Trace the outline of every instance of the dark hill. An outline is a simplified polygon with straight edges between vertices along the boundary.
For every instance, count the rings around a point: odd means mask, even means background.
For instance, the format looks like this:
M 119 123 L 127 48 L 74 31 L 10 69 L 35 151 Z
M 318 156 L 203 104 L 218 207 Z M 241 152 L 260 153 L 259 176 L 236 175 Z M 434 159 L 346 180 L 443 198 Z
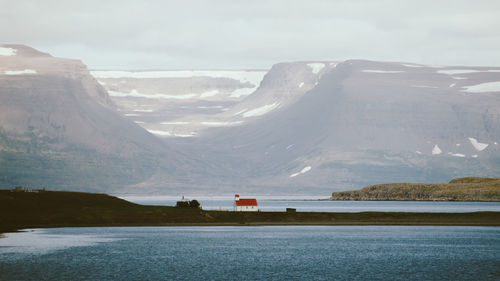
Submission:
M 135 204 L 106 194 L 99 194 L 75 192 L 44 191 L 40 192 L 13 192 L 9 190 L 0 190 L 0 232 L 12 231 L 25 228 L 57 227 L 100 226 L 142 226 L 165 225 L 311 225 L 500 225 L 497 212 L 455 213 L 390 213 L 374 212 L 352 213 L 298 212 L 242 212 L 220 211 L 207 211 L 197 208 L 176 207 L 168 206 L 147 206 Z
M 500 178 L 478 178 L 468 177 L 455 179 L 445 184 L 407 183 L 394 183 L 374 185 L 366 187 L 360 190 L 337 192 L 332 193 L 331 200 L 394 200 L 405 201 L 409 200 L 430 201 L 500 201 Z

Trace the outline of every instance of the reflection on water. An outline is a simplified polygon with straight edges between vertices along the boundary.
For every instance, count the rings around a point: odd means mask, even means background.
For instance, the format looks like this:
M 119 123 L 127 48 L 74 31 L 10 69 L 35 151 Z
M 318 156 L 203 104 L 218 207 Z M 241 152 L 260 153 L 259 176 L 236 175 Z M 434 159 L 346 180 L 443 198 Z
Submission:
M 13 253 L 18 253 L 45 254 L 51 251 L 64 249 L 72 247 L 76 247 L 91 246 L 100 243 L 116 241 L 118 238 L 112 238 L 105 234 L 86 234 L 78 233 L 71 234 L 65 233 L 64 229 L 55 232 L 50 229 L 27 229 L 21 232 L 11 233 L 6 233 L 2 239 L 0 239 L 0 254 Z
M 269 280 L 444 280 L 498 280 L 500 253 L 500 227 L 369 226 L 286 226 L 194 227 L 114 227 L 92 228 L 67 228 L 36 230 L 32 232 L 8 234 L 8 238 L 0 239 L 0 279 L 7 280 Z

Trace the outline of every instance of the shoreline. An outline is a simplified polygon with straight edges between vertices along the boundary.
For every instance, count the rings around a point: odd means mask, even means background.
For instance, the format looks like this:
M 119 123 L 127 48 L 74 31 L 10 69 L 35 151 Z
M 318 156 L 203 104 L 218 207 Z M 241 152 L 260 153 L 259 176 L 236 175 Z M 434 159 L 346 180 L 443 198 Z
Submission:
M 228 214 L 234 219 L 231 221 L 193 222 L 88 222 L 80 223 L 76 222 L 54 223 L 32 223 L 4 225 L 0 226 L 0 238 L 6 233 L 24 232 L 24 229 L 43 228 L 88 227 L 156 227 L 160 226 L 164 227 L 191 226 L 246 226 L 483 226 L 496 227 L 500 226 L 500 212 L 443 213 L 416 213 L 394 212 L 361 212 L 357 213 L 311 212 L 298 212 L 294 213 L 278 212 L 232 212 L 222 211 L 226 218 Z M 216 215 L 221 211 L 201 211 L 209 215 Z M 294 217 L 296 220 L 289 220 Z
M 329 225 L 333 226 L 348 225 L 409 225 L 422 226 L 427 225 L 440 226 L 500 226 L 500 211 L 485 211 L 462 213 L 410 212 L 321 212 L 271 211 L 249 212 L 239 212 L 223 210 L 205 210 L 194 207 L 180 207 L 136 204 L 122 199 L 104 194 L 75 192 L 45 191 L 40 193 L 0 191 L 0 233 L 16 231 L 28 228 L 73 227 L 142 226 L 254 226 L 277 225 Z
M 318 199 L 318 201 L 364 201 L 369 202 L 373 201 L 377 202 L 381 202 L 385 201 L 390 202 L 467 202 L 488 203 L 496 203 L 500 202 L 500 200 L 457 200 L 441 199 L 429 200 L 421 199 L 423 200 L 415 199 L 393 199 L 395 200 L 387 199 L 369 199 L 363 198 L 365 199 Z

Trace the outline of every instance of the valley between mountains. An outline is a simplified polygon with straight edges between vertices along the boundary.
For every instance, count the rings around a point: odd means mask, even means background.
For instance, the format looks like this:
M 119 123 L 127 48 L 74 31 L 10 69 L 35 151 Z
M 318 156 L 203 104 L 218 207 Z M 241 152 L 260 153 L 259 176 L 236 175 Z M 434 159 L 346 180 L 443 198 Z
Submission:
M 500 67 L 437 66 L 398 62 L 381 62 L 361 60 L 285 62 L 276 64 L 270 69 L 212 70 L 89 70 L 80 60 L 57 58 L 27 46 L 0 44 L 0 187 L 9 188 L 16 185 L 119 194 L 232 194 L 236 192 L 256 194 L 324 194 L 387 182 L 447 182 L 456 177 L 498 177 L 500 171 Z

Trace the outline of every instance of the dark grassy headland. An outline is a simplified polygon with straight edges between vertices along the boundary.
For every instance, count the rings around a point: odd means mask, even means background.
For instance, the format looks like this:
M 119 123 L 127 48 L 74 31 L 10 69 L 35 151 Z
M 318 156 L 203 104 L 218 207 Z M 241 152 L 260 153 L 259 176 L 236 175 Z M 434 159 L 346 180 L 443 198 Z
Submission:
M 473 201 L 496 202 L 500 201 L 500 178 L 482 178 L 468 177 L 466 178 L 458 178 L 444 184 L 405 183 L 394 183 L 373 185 L 358 190 L 338 192 L 333 192 L 329 200 L 361 200 L 366 201 L 370 200 L 391 201 Z
M 207 211 L 196 208 L 183 208 L 167 206 L 148 206 L 135 204 L 109 195 L 88 193 L 51 191 L 33 192 L 13 192 L 9 190 L 0 190 L 0 233 L 26 228 L 59 227 L 104 226 L 156 226 L 179 225 L 469 225 L 500 226 L 500 212 L 450 213 L 421 213 L 387 212 L 337 213 L 313 212 L 253 212 Z

